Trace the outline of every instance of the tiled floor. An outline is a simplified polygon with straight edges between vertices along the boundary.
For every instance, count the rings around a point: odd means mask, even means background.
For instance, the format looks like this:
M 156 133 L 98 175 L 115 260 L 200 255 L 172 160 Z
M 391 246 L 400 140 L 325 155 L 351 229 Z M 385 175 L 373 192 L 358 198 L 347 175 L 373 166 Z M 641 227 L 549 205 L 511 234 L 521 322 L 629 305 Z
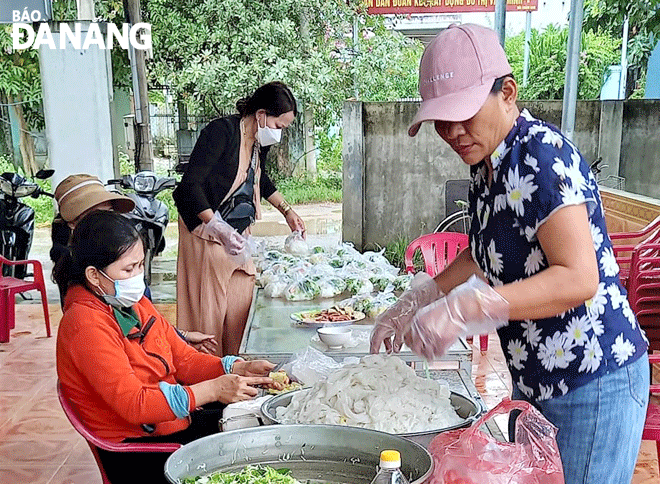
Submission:
M 0 344 L 0 484 L 28 483 L 35 484 L 99 484 L 101 479 L 92 456 L 85 442 L 73 429 L 62 412 L 56 395 L 55 348 L 55 337 L 46 338 L 40 304 L 22 304 L 17 307 L 16 326 L 9 343 Z M 510 383 L 503 356 L 495 335 L 491 335 L 488 353 L 473 352 L 473 375 L 476 385 L 488 406 L 495 406 L 510 390 Z M 633 482 L 637 484 L 660 483 L 655 442 L 643 442 Z M 58 305 L 51 305 L 51 320 L 55 336 L 61 313 Z M 157 305 L 168 319 L 174 313 L 174 306 L 170 304 Z M 504 419 L 497 422 L 504 431 Z

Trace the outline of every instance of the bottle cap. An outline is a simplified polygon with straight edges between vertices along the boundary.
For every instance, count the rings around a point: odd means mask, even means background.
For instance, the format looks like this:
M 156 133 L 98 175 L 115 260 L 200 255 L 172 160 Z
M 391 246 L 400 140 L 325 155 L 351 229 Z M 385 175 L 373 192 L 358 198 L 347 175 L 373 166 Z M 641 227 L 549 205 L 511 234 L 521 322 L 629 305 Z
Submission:
M 401 466 L 401 459 L 400 452 L 396 450 L 383 450 L 380 455 L 380 468 L 390 469 L 397 468 Z

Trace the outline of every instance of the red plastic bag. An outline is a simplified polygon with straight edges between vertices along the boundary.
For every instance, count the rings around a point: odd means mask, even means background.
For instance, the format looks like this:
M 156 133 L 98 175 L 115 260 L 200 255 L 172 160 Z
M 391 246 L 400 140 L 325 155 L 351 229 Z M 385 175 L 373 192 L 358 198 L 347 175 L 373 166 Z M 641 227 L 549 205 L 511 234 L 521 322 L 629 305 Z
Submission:
M 429 452 L 433 456 L 435 467 L 429 484 L 564 484 L 563 470 L 556 440 L 557 429 L 532 405 L 523 401 L 513 401 L 507 398 L 483 416 L 469 428 L 442 433 L 435 437 L 429 445 Z M 501 442 L 479 428 L 496 414 L 507 414 L 515 409 L 523 411 L 516 420 L 515 443 Z

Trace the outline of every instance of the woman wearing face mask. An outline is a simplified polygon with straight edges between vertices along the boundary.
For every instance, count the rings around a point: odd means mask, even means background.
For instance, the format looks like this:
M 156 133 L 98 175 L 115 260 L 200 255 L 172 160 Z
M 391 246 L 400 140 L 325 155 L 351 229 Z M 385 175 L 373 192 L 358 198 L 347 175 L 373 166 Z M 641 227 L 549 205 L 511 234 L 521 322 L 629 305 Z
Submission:
M 195 145 L 182 180 L 172 194 L 179 212 L 179 239 L 177 273 L 177 320 L 180 328 L 216 335 L 220 355 L 237 353 L 250 308 L 254 284 L 255 269 L 246 246 L 246 239 L 251 223 L 260 217 L 260 198 L 265 198 L 282 213 L 292 231 L 306 232 L 304 223 L 278 191 L 265 172 L 265 159 L 270 146 L 281 141 L 281 131 L 292 123 L 297 112 L 295 99 L 287 86 L 279 82 L 271 82 L 260 87 L 250 96 L 237 102 L 238 114 L 212 120 L 202 131 Z
M 66 291 L 64 311 L 58 332 L 56 351 L 58 377 L 63 391 L 78 411 L 84 424 L 99 437 L 116 442 L 172 442 L 185 443 L 218 431 L 218 422 L 224 404 L 250 399 L 257 395 L 257 385 L 282 386 L 266 376 L 275 365 L 264 360 L 245 361 L 230 355 L 222 358 L 198 352 L 183 341 L 144 295 L 143 267 L 144 259 L 143 244 L 137 231 L 128 219 L 113 212 L 94 212 L 83 218 L 75 228 L 69 250 L 58 262 L 54 270 L 55 281 Z M 99 450 L 103 466 L 111 481 L 125 483 L 164 482 L 163 469 L 167 454 L 116 453 Z

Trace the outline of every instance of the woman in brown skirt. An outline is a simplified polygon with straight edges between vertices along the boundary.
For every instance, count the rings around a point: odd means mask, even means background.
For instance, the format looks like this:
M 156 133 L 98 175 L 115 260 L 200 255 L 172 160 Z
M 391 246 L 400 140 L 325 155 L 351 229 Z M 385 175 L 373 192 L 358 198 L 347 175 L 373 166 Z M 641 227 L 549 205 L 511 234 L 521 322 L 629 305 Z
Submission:
M 218 355 L 237 354 L 251 304 L 254 285 L 255 267 L 247 254 L 246 239 L 253 221 L 260 218 L 260 198 L 264 197 L 283 214 L 290 228 L 304 233 L 305 227 L 303 221 L 283 198 L 265 172 L 265 159 L 270 146 L 280 141 L 281 130 L 289 126 L 297 113 L 295 98 L 287 86 L 279 82 L 271 82 L 260 87 L 249 97 L 239 100 L 237 106 L 238 114 L 215 119 L 202 130 L 193 150 L 183 178 L 173 194 L 179 213 L 179 240 L 177 270 L 177 324 L 180 329 L 215 334 L 219 344 Z

